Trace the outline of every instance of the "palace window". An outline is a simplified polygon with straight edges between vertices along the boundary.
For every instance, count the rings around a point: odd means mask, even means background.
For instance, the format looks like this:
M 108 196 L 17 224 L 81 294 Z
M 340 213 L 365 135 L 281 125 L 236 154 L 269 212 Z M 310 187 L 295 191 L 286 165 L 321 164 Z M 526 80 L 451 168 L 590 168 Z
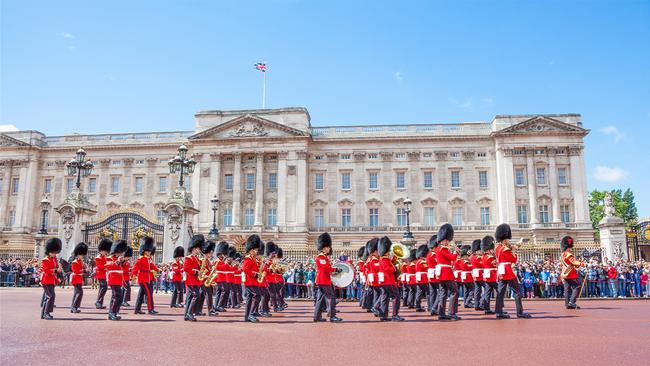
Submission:
M 426 159 L 432 158 L 432 153 L 428 152 L 426 152 L 422 154 L 423 158 L 428 158 Z
M 405 208 L 397 208 L 396 213 L 396 225 L 399 226 L 406 226 L 407 219 L 406 210 Z
M 275 208 L 269 208 L 267 211 L 267 225 L 269 226 L 273 226 L 277 225 L 277 209 Z
M 164 210 L 160 209 L 161 210 L 157 210 L 157 216 L 156 214 L 157 220 L 160 223 L 164 222 L 165 218 L 166 218 L 166 214 Z
M 253 173 L 247 173 L 245 178 L 246 180 L 246 190 L 249 191 L 250 191 L 254 190 L 255 186 L 255 174 Z
M 370 172 L 369 175 L 369 189 L 377 189 L 378 187 L 378 173 L 376 172 Z
M 167 190 L 167 177 L 165 176 L 160 176 L 159 179 L 159 192 L 161 193 L 165 193 Z
M 431 226 L 435 225 L 435 208 L 433 207 L 425 207 L 423 212 L 423 216 L 424 220 L 423 221 L 425 226 Z
M 268 188 L 271 189 L 277 189 L 277 173 L 269 173 L 268 180 Z
M 423 174 L 423 182 L 424 188 L 428 189 L 433 188 L 433 173 L 430 171 L 425 171 Z
M 546 173 L 545 168 L 538 168 L 536 169 L 537 183 L 539 185 L 546 185 Z
M 454 207 L 453 210 L 453 225 L 456 226 L 461 226 L 463 222 L 463 208 L 461 207 Z
M 458 152 L 452 152 L 448 155 L 452 158 L 458 158 L 460 157 L 460 153 Z
M 315 227 L 319 229 L 319 228 L 324 227 L 325 224 L 324 219 L 324 209 L 320 208 L 314 210 L 314 221 Z
M 352 226 L 351 225 L 351 208 L 343 208 L 341 211 L 341 226 L 348 227 Z
M 521 224 L 527 224 L 528 222 L 528 217 L 527 206 L 525 205 L 518 205 L 517 207 L 518 223 Z
M 369 155 L 368 153 L 368 159 L 371 160 L 377 160 L 378 158 L 378 154 L 374 153 L 370 153 Z
M 369 211 L 369 226 L 374 227 L 380 226 L 379 225 L 379 209 L 377 208 L 370 208 Z
M 66 181 L 66 192 L 69 193 L 73 191 L 75 184 L 75 180 L 72 178 L 67 178 Z
M 342 154 L 341 156 L 341 160 L 351 160 L 351 154 Z
M 484 158 L 488 155 L 484 152 L 480 152 L 476 155 L 480 158 Z
M 351 174 L 348 172 L 343 172 L 345 173 L 341 173 L 341 187 L 343 190 L 347 190 L 351 189 Z
M 564 223 L 569 223 L 570 221 L 570 210 L 569 205 L 561 205 L 560 207 L 560 211 L 561 221 Z
M 50 179 L 45 179 L 44 182 L 44 187 L 43 191 L 46 195 L 47 194 L 51 193 L 52 180 Z
M 323 190 L 324 188 L 324 174 L 322 173 L 316 173 L 315 175 L 314 182 L 314 186 L 316 190 Z
M 481 207 L 480 209 L 481 225 L 490 225 L 490 212 L 489 207 Z
M 12 194 L 17 194 L 19 191 L 20 183 L 20 179 L 18 178 L 13 178 L 12 181 L 12 185 L 11 190 Z
M 487 171 L 479 171 L 479 184 L 480 188 L 487 188 L 488 186 L 488 178 Z
M 10 212 L 9 210 L 9 216 L 8 223 L 10 227 L 13 227 L 15 225 L 16 221 L 16 212 L 15 210 L 11 210 Z
M 90 178 L 88 184 L 88 192 L 91 193 L 95 193 L 96 191 L 97 182 L 97 178 Z
M 539 217 L 540 223 L 542 223 L 544 224 L 549 222 L 549 212 L 548 205 L 539 205 Z
M 396 172 L 396 188 L 399 189 L 404 189 L 405 187 L 405 173 L 403 172 Z
M 452 171 L 451 174 L 451 188 L 460 188 L 460 172 L 458 171 Z
M 223 219 L 222 217 L 223 225 L 226 226 L 231 226 L 232 224 L 232 209 L 230 208 L 224 208 L 223 211 Z
M 226 174 L 224 177 L 224 182 L 225 190 L 228 191 L 232 191 L 233 189 L 233 175 L 231 174 Z
M 254 209 L 252 208 L 246 208 L 245 213 L 245 225 L 248 226 L 252 226 L 254 223 Z
M 406 153 L 395 153 L 395 159 L 398 160 L 405 160 L 406 158 Z
M 143 189 L 144 178 L 142 177 L 135 177 L 135 193 L 142 193 Z
M 118 177 L 111 177 L 111 182 L 110 180 L 111 186 L 111 193 L 119 193 L 120 189 L 120 178 Z
M 522 186 L 526 184 L 525 181 L 525 171 L 523 168 L 519 168 L 515 170 L 515 184 L 518 186 Z
M 324 160 L 324 156 L 322 155 L 317 155 L 313 158 L 316 160 Z
M 566 168 L 558 168 L 558 184 L 562 185 L 566 185 L 567 183 L 567 172 Z

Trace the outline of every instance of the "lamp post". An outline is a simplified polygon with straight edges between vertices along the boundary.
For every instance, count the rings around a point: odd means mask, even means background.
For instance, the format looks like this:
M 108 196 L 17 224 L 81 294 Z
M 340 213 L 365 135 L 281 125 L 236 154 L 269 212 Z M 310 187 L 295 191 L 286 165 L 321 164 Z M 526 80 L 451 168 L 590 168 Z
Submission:
M 407 197 L 403 202 L 406 207 L 405 209 L 406 217 L 406 231 L 403 236 L 404 239 L 408 239 L 412 240 L 413 238 L 413 234 L 410 229 L 410 219 L 411 207 L 412 201 Z
M 219 236 L 219 232 L 216 223 L 217 212 L 219 207 L 219 200 L 218 198 L 215 194 L 211 200 L 210 199 L 211 204 L 211 208 L 213 212 L 213 224 L 211 229 L 209 233 L 209 235 L 212 239 L 216 241 L 217 240 Z
M 70 161 L 66 164 L 68 176 L 77 176 L 76 187 L 78 189 L 80 189 L 81 183 L 81 177 L 87 177 L 92 171 L 94 164 L 90 160 L 86 160 L 86 152 L 81 148 L 77 150 L 75 158 Z
M 47 235 L 48 234 L 47 230 L 48 222 L 49 210 L 51 203 L 47 197 L 45 197 L 41 200 L 40 205 L 42 210 L 42 214 L 41 227 L 39 232 L 38 233 L 43 235 Z
M 179 188 L 183 188 L 184 182 L 184 174 L 193 174 L 196 163 L 193 159 L 187 159 L 187 155 L 188 149 L 186 145 L 182 144 L 178 149 L 178 154 L 173 158 L 168 161 L 169 168 L 171 174 L 179 173 Z

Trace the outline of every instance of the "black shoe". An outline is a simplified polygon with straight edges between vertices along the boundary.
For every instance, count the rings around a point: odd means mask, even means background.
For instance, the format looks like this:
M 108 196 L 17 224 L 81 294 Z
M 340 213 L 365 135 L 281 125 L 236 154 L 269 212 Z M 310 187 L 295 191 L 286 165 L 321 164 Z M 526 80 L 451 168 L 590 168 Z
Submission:
M 192 315 L 186 315 L 185 317 L 184 315 L 184 320 L 187 321 L 191 321 L 195 322 L 198 320 Z
M 396 321 L 400 322 L 405 320 L 404 318 L 398 315 L 392 317 L 392 321 Z
M 509 315 L 505 313 L 501 313 L 496 315 L 496 319 L 509 319 L 510 317 Z
M 128 302 L 124 302 L 123 301 L 122 306 L 126 306 L 130 307 L 131 306 Z
M 99 304 L 95 304 L 97 310 L 98 309 L 106 309 L 106 306 L 104 306 Z
M 527 313 L 519 313 L 521 314 L 517 314 L 517 318 L 522 318 L 526 319 L 531 318 L 531 315 Z
M 148 314 L 153 315 L 155 315 L 159 313 L 158 311 L 154 310 L 150 310 L 149 312 L 148 310 Z
M 438 314 L 438 312 L 434 310 L 432 311 L 430 311 L 430 315 L 433 316 L 437 316 Z
M 272 317 L 272 314 L 267 312 L 262 312 L 264 313 L 260 313 L 259 316 L 264 317 Z
M 255 323 L 259 323 L 259 320 L 254 316 L 250 316 L 244 320 L 247 322 Z
M 77 312 L 75 308 L 71 308 L 70 311 L 70 313 L 76 313 Z
M 366 312 L 370 313 L 374 312 L 370 309 L 366 309 Z
M 416 310 L 414 311 L 419 312 L 425 312 L 426 310 L 422 308 L 416 308 Z
M 240 304 L 233 306 L 233 309 L 237 309 L 241 308 L 241 304 Z
M 218 312 L 226 312 L 226 309 L 222 307 L 217 307 L 216 310 Z
M 219 315 L 219 313 L 215 311 L 210 311 L 208 314 L 208 316 L 215 316 Z
M 438 318 L 439 321 L 445 321 L 450 320 L 452 319 L 448 316 L 444 315 L 439 315 Z
M 198 312 L 200 313 L 195 313 L 194 316 L 204 316 L 207 314 L 203 312 Z
M 134 311 L 134 314 L 144 314 L 146 313 L 140 310 L 136 310 L 138 311 Z
M 112 321 L 117 321 L 121 319 L 121 317 L 117 315 L 110 313 L 109 312 L 108 319 Z
M 484 308 L 479 306 L 480 307 L 477 307 L 473 308 L 477 311 L 482 311 L 486 310 Z
M 474 308 L 474 306 L 470 305 L 464 305 L 464 308 L 469 308 L 467 309 L 471 308 Z
M 322 318 L 317 318 L 313 319 L 313 322 L 326 322 L 326 319 Z
M 391 321 L 391 318 L 385 317 L 380 317 L 379 321 L 380 320 L 382 322 Z
M 450 319 L 456 321 L 461 320 L 461 317 L 457 316 L 459 315 L 453 314 L 449 316 Z
M 50 320 L 54 319 L 53 318 L 53 316 L 49 313 L 43 313 L 41 317 L 41 319 Z
M 330 318 L 330 322 L 337 323 L 341 322 L 344 320 L 336 316 L 334 316 Z
M 495 312 L 491 310 L 486 310 L 483 312 L 487 315 L 491 315 L 495 314 Z

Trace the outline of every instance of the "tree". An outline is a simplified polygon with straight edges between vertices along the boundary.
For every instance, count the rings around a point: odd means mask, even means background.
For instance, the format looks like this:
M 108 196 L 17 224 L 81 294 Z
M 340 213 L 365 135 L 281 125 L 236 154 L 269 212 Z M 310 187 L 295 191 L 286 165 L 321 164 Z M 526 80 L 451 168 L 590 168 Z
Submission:
M 598 223 L 604 218 L 604 201 L 605 195 L 609 192 L 612 196 L 616 215 L 624 220 L 626 227 L 630 227 L 636 224 L 638 217 L 637 209 L 634 200 L 634 194 L 629 188 L 624 192 L 620 189 L 608 191 L 606 190 L 601 191 L 597 190 L 590 192 L 589 203 L 589 208 L 590 218 L 594 229 L 598 229 Z

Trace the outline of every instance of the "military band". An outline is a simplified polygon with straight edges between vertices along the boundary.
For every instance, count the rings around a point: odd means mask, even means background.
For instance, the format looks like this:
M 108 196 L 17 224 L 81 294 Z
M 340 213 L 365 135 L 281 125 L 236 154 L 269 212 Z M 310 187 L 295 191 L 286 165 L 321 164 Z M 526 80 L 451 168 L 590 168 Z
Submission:
M 561 257 L 562 269 L 561 275 L 564 288 L 565 302 L 566 309 L 579 309 L 580 307 L 576 303 L 580 287 L 578 279 L 578 274 L 576 269 L 586 264 L 577 260 L 576 260 L 572 253 L 573 243 L 573 238 L 569 236 L 564 236 L 560 242 L 562 253 Z
M 83 293 L 84 275 L 87 271 L 84 261 L 88 251 L 88 247 L 86 243 L 81 242 L 76 245 L 73 251 L 73 255 L 74 259 L 71 264 L 71 272 L 70 283 L 74 288 L 74 293 L 72 299 L 70 311 L 72 313 L 79 313 L 81 312 L 80 308 L 83 297 Z

